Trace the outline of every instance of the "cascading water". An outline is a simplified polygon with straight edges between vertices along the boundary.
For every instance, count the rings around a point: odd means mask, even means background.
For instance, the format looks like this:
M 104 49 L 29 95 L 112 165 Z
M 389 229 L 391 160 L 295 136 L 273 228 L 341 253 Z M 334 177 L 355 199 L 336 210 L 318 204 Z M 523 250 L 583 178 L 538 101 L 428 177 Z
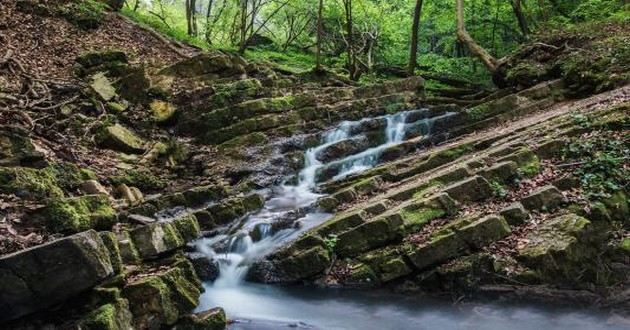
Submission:
M 275 221 L 291 216 L 298 210 L 311 207 L 321 194 L 316 193 L 318 178 L 318 171 L 332 165 L 341 167 L 334 180 L 376 166 L 382 151 L 404 140 L 408 129 L 420 125 L 430 125 L 428 119 L 423 118 L 411 123 L 407 123 L 408 115 L 412 112 L 402 112 L 396 114 L 356 121 L 344 121 L 324 135 L 322 144 L 305 151 L 305 167 L 299 172 L 297 184 L 291 185 L 286 184 L 272 188 L 263 208 L 259 212 L 249 215 L 245 220 L 239 223 L 240 228 L 229 228 L 230 235 L 221 235 L 208 239 L 202 239 L 197 242 L 198 250 L 219 263 L 220 274 L 218 279 L 208 287 L 205 297 L 226 289 L 235 290 L 241 285 L 251 263 L 269 253 L 288 241 L 297 237 L 300 233 L 317 225 L 328 219 L 331 215 L 313 209 L 299 219 L 300 227 L 285 229 L 273 232 L 271 228 Z M 361 134 L 361 126 L 368 120 L 380 120 L 386 123 L 383 129 L 384 142 L 379 145 L 325 164 L 317 159 L 320 153 L 333 145 Z M 255 231 L 258 240 L 254 240 L 250 234 Z

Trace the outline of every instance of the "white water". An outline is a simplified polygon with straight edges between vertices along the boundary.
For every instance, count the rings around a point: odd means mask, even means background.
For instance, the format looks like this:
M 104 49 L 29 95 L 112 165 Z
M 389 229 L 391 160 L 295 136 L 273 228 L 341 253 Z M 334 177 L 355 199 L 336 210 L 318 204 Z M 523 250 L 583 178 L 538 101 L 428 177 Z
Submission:
M 315 211 L 307 214 L 299 220 L 299 229 L 291 228 L 272 233 L 271 224 L 302 208 L 309 207 L 322 195 L 315 192 L 317 185 L 317 174 L 319 170 L 330 164 L 341 164 L 341 169 L 334 179 L 344 177 L 350 174 L 359 172 L 377 165 L 379 155 L 385 148 L 399 143 L 404 139 L 408 112 L 404 112 L 385 116 L 387 125 L 384 129 L 385 142 L 380 145 L 346 157 L 328 164 L 324 164 L 317 159 L 317 154 L 336 143 L 351 138 L 353 129 L 358 127 L 365 121 L 344 121 L 323 136 L 321 145 L 311 148 L 305 152 L 305 164 L 298 176 L 298 183 L 294 185 L 286 184 L 272 188 L 263 208 L 259 212 L 249 215 L 237 230 L 235 234 L 229 236 L 221 235 L 208 239 L 203 239 L 197 242 L 197 248 L 211 259 L 218 260 L 220 267 L 220 275 L 209 291 L 219 288 L 233 288 L 239 286 L 247 273 L 249 265 L 254 261 L 273 251 L 284 243 L 297 237 L 300 233 L 317 225 L 329 218 L 330 214 L 320 213 Z M 255 243 L 250 234 L 256 227 L 260 233 L 261 239 Z M 220 243 L 227 244 L 221 253 L 217 252 L 214 247 Z

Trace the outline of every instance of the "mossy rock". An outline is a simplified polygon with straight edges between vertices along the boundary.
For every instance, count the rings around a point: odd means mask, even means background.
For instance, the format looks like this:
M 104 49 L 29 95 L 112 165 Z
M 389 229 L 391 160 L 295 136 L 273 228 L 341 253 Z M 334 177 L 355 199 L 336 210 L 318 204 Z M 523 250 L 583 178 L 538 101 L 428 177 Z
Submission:
M 122 272 L 123 262 L 119 246 L 118 240 L 115 234 L 111 232 L 106 231 L 104 232 L 100 232 L 99 235 L 107 248 L 109 252 L 110 260 L 115 273 L 118 274 Z
M 60 197 L 64 196 L 63 190 L 59 187 L 55 176 L 51 171 L 19 167 L 0 167 L 0 192 L 7 194 L 14 194 L 19 197 L 28 198 L 35 198 Z
M 128 302 L 126 299 L 118 299 L 115 303 L 105 304 L 87 314 L 79 323 L 81 329 L 94 330 L 125 330 L 133 328 L 132 321 L 133 317 L 129 309 Z
M 153 328 L 161 328 L 164 324 L 169 325 L 175 324 L 179 316 L 177 305 L 171 296 L 171 290 L 162 277 L 154 276 L 143 277 L 136 281 L 127 285 L 123 291 L 124 296 L 130 301 L 130 308 L 134 316 L 134 325 L 138 328 L 148 329 Z
M 144 191 L 150 191 L 159 190 L 165 188 L 167 184 L 166 181 L 153 174 L 147 170 L 134 169 L 130 169 L 122 172 L 122 173 L 109 177 L 109 182 L 113 185 L 127 184 L 125 185 L 136 187 Z
M 201 235 L 199 223 L 194 215 L 188 215 L 176 219 L 172 222 L 175 227 L 183 238 L 185 242 L 189 242 L 195 240 Z
M 400 229 L 404 222 L 401 216 L 397 214 L 393 214 L 388 216 L 384 216 L 360 225 L 339 235 L 339 240 L 335 251 L 341 256 L 352 256 L 371 249 L 378 247 L 395 240 L 400 239 Z
M 172 120 L 175 115 L 177 110 L 175 106 L 171 103 L 159 100 L 155 100 L 150 103 L 149 107 L 152 113 L 153 119 L 158 123 L 166 123 Z
M 20 166 L 45 165 L 44 154 L 38 151 L 32 141 L 28 136 L 28 132 L 24 129 L 15 127 L 5 126 L 0 126 L 0 166 Z
M 97 142 L 102 146 L 111 149 L 128 153 L 134 153 L 138 154 L 146 152 L 146 142 L 130 130 L 119 124 L 114 125 L 105 127 L 100 130 L 96 137 Z
M 57 9 L 60 15 L 80 29 L 89 30 L 98 28 L 102 23 L 105 18 L 106 5 L 103 3 L 96 0 L 73 0 L 61 5 Z
M 423 270 L 429 266 L 449 260 L 458 256 L 468 248 L 466 242 L 453 232 L 449 232 L 439 236 L 431 238 L 429 241 L 418 247 L 414 247 L 412 251 L 407 254 L 409 259 L 417 269 Z
M 478 202 L 492 197 L 492 190 L 489 182 L 481 176 L 475 176 L 452 184 L 444 188 L 444 190 L 450 197 L 459 202 L 462 203 Z
M 130 235 L 133 243 L 142 258 L 147 259 L 153 258 L 163 253 L 172 251 L 179 248 L 183 247 L 185 243 L 181 235 L 174 225 L 170 223 L 155 223 L 148 225 L 139 227 L 131 231 Z
M 523 198 L 521 202 L 524 207 L 529 210 L 553 211 L 561 205 L 566 202 L 565 198 L 562 194 L 555 186 L 551 185 L 547 185 L 537 189 L 529 195 Z
M 222 330 L 226 329 L 228 324 L 225 312 L 222 308 L 218 307 L 202 312 L 183 316 L 174 328 L 176 330 Z
M 491 215 L 482 218 L 458 229 L 458 235 L 461 237 L 471 246 L 478 249 L 490 243 L 498 240 L 510 234 L 511 232 L 511 228 L 503 218 L 495 215 Z
M 283 273 L 285 278 L 290 282 L 308 278 L 323 272 L 326 268 L 330 266 L 330 253 L 320 246 L 316 246 L 312 248 L 291 256 L 288 258 L 281 260 L 278 264 L 278 269 Z
M 89 195 L 80 197 L 51 199 L 43 210 L 39 211 L 36 216 L 41 219 L 45 226 L 56 232 L 65 233 L 75 233 L 91 229 L 109 229 L 117 222 L 117 215 L 114 209 L 113 209 L 107 196 L 103 195 Z
M 443 209 L 425 208 L 421 208 L 417 209 L 405 209 L 400 213 L 404 221 L 405 232 L 410 233 L 417 231 L 432 220 L 446 215 L 446 213 Z

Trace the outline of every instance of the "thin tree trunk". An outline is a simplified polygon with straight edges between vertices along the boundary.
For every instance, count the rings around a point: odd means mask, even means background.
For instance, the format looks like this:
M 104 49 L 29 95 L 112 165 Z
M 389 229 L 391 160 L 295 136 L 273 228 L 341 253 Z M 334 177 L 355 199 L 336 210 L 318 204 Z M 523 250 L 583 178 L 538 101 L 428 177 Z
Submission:
M 513 10 L 518 22 L 519 27 L 523 35 L 526 37 L 529 35 L 529 30 L 528 26 L 527 21 L 523 13 L 520 0 L 512 0 L 511 3 Z
M 316 71 L 320 71 L 322 70 L 321 59 L 321 46 L 323 34 L 323 24 L 322 20 L 323 20 L 322 14 L 323 10 L 323 0 L 319 0 L 318 15 L 317 22 L 317 26 L 316 59 Z
M 472 54 L 479 58 L 489 71 L 493 73 L 497 70 L 498 65 L 498 61 L 491 55 L 485 49 L 475 42 L 475 40 L 470 36 L 465 27 L 464 16 L 464 11 L 463 0 L 456 0 L 457 34 L 458 40 L 466 46 Z
M 247 39 L 246 35 L 248 26 L 247 25 L 247 16 L 248 0 L 241 0 L 241 16 L 240 37 L 240 43 L 239 52 L 242 53 L 245 51 L 246 47 Z
M 408 74 L 413 75 L 417 66 L 418 39 L 420 19 L 423 5 L 423 0 L 417 0 L 414 12 L 410 45 L 410 54 L 408 66 Z

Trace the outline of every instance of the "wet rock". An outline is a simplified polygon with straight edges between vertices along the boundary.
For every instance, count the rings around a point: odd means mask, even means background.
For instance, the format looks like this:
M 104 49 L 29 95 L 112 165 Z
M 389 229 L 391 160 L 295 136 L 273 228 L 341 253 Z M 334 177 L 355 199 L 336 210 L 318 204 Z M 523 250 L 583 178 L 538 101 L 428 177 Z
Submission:
M 492 191 L 490 185 L 487 180 L 480 176 L 476 176 L 453 184 L 444 188 L 444 191 L 452 198 L 462 203 L 475 202 L 484 200 L 490 198 L 492 195 Z
M 320 273 L 330 266 L 330 255 L 322 246 L 317 246 L 310 249 L 298 253 L 278 262 L 277 267 L 283 275 L 282 278 L 288 282 L 293 282 L 301 279 L 305 279 Z
M 65 233 L 75 233 L 90 229 L 109 229 L 117 222 L 117 215 L 106 195 L 87 195 L 78 197 L 53 199 L 49 201 L 45 208 L 37 212 L 36 217 L 47 227 L 56 232 Z
M 458 229 L 458 235 L 467 243 L 471 246 L 478 249 L 490 243 L 498 240 L 510 234 L 511 230 L 509 226 L 503 218 L 495 215 L 491 215 L 484 217 Z
M 500 211 L 500 215 L 504 217 L 509 225 L 516 226 L 524 223 L 530 219 L 530 216 L 521 203 L 516 202 L 506 207 Z
M 139 227 L 130 232 L 131 239 L 139 254 L 142 259 L 146 259 L 156 257 L 157 255 L 183 247 L 185 243 L 182 237 L 173 224 L 169 223 L 156 223 Z
M 352 188 L 348 188 L 340 191 L 332 195 L 332 197 L 339 201 L 341 204 L 346 203 L 352 202 L 358 198 L 358 195 L 356 191 Z
M 204 281 L 208 281 L 212 282 L 218 278 L 220 274 L 219 263 L 215 260 L 210 260 L 206 255 L 202 253 L 195 252 L 193 253 L 188 253 L 187 256 L 194 268 L 196 273 L 200 280 Z
M 133 133 L 133 132 L 119 124 L 115 124 L 115 125 L 104 128 L 97 137 L 97 140 L 101 146 L 113 149 L 114 150 L 130 153 L 143 153 L 145 150 L 146 142 Z
M 178 330 L 223 330 L 227 328 L 227 319 L 224 310 L 219 307 L 202 312 L 183 316 L 173 329 Z
M 342 278 L 342 282 L 345 286 L 354 287 L 366 287 L 378 285 L 379 279 L 375 272 L 368 265 L 361 263 L 355 263 L 357 262 L 348 264 L 346 268 L 347 272 Z
M 524 207 L 529 210 L 550 211 L 554 210 L 562 204 L 566 202 L 565 198 L 559 190 L 555 187 L 551 185 L 547 185 L 539 188 L 524 198 L 523 198 L 521 202 Z
M 0 309 L 4 312 L 0 314 L 0 321 L 5 321 L 17 318 L 58 304 L 96 285 L 114 273 L 107 248 L 96 231 L 91 230 L 64 238 L 42 245 L 4 256 L 0 258 Z
M 466 242 L 454 233 L 450 231 L 450 233 L 436 237 L 418 247 L 414 247 L 413 251 L 407 255 L 409 259 L 417 269 L 421 270 L 427 267 L 437 263 L 443 262 L 458 256 L 467 248 Z
M 247 196 L 245 196 L 242 200 L 243 206 L 246 212 L 251 212 L 256 211 L 263 207 L 265 202 L 265 197 L 259 194 L 251 194 Z
M 199 223 L 194 215 L 190 214 L 185 216 L 180 217 L 173 220 L 172 223 L 181 236 L 183 238 L 184 242 L 188 242 L 192 241 L 196 239 L 201 235 Z
M 343 158 L 369 148 L 372 144 L 365 135 L 361 135 L 359 136 L 337 142 L 320 151 L 316 156 L 318 160 L 324 163 L 330 162 L 334 160 Z
M 319 199 L 317 202 L 317 206 L 326 212 L 334 212 L 339 204 L 339 203 L 335 198 L 328 196 L 329 197 L 324 197 Z

